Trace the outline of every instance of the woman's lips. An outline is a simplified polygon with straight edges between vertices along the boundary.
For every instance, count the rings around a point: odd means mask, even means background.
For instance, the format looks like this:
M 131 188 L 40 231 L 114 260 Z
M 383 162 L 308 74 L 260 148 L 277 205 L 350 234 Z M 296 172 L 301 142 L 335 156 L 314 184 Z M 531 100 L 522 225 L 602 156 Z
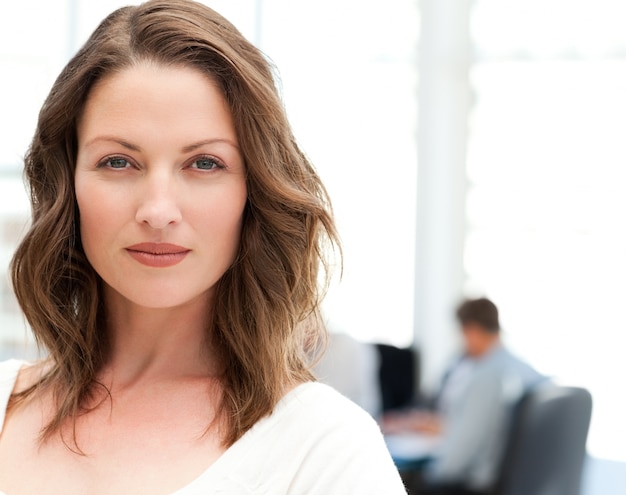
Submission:
M 125 248 L 132 258 L 144 265 L 152 267 L 167 267 L 175 265 L 182 261 L 191 250 L 184 247 L 167 243 L 139 243 Z

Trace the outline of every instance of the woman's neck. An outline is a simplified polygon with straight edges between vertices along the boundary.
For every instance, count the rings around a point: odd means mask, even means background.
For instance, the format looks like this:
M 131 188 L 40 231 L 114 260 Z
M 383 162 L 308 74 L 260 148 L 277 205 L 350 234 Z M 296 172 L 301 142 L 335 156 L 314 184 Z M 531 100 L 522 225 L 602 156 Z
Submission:
M 219 375 L 220 367 L 216 356 L 212 355 L 208 330 L 210 325 L 209 297 L 191 302 L 183 306 L 168 308 L 151 308 L 139 307 L 118 294 L 107 294 L 105 298 L 107 309 L 107 329 L 110 341 L 110 357 L 103 373 L 114 388 L 120 387 L 124 388 L 148 381 L 167 381 L 185 378 L 210 377 Z

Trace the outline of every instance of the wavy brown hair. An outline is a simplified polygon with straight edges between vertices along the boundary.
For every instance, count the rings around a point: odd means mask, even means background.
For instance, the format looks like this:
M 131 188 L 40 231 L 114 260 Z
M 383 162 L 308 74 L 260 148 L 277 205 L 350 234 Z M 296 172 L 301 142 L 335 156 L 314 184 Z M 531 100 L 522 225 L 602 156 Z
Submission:
M 76 126 L 95 82 L 143 61 L 195 68 L 218 82 L 232 114 L 240 148 L 245 162 L 248 197 L 237 259 L 217 284 L 211 328 L 207 328 L 207 337 L 225 362 L 222 408 L 227 426 L 223 441 L 229 446 L 271 410 L 283 394 L 285 385 L 312 380 L 305 347 L 323 329 L 305 322 L 319 319 L 320 269 L 328 274 L 325 256 L 328 246 L 339 246 L 326 191 L 313 168 L 296 143 L 275 85 L 272 64 L 227 21 L 208 7 L 189 0 L 153 0 L 136 7 L 121 8 L 107 17 L 62 71 L 41 109 L 35 135 L 25 158 L 25 173 L 31 190 L 32 224 L 12 259 L 11 274 L 16 296 L 40 346 L 48 352 L 51 364 L 36 384 L 14 398 L 13 403 L 26 399 L 43 388 L 53 390 L 57 413 L 42 432 L 43 441 L 60 430 L 63 423 L 84 412 L 89 399 L 99 385 L 96 377 L 109 356 L 100 278 L 89 264 L 82 248 L 74 186 L 77 139 Z M 314 333 L 306 336 L 305 327 Z

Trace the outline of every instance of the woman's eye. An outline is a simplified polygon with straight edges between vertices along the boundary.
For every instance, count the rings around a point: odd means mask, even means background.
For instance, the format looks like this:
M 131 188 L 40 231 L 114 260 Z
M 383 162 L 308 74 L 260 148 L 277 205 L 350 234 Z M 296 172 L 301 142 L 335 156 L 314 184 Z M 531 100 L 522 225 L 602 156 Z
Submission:
M 223 165 L 217 159 L 209 157 L 204 157 L 194 160 L 191 164 L 191 168 L 195 168 L 201 170 L 211 170 L 219 168 L 223 168 Z
M 123 158 L 119 157 L 112 157 L 114 158 L 109 158 L 103 161 L 99 166 L 104 167 L 115 169 L 122 169 L 126 168 L 130 165 L 129 161 Z

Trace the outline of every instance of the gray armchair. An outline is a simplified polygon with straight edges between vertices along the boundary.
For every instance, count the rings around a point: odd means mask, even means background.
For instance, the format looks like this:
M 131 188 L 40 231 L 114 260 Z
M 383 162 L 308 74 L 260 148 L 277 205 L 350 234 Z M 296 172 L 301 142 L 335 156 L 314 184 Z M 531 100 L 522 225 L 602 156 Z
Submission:
M 586 442 L 592 410 L 592 398 L 588 391 L 580 388 L 559 386 L 552 384 L 545 384 L 527 394 L 521 401 L 516 411 L 499 481 L 496 487 L 495 495 L 579 495 L 582 469 L 586 453 Z

